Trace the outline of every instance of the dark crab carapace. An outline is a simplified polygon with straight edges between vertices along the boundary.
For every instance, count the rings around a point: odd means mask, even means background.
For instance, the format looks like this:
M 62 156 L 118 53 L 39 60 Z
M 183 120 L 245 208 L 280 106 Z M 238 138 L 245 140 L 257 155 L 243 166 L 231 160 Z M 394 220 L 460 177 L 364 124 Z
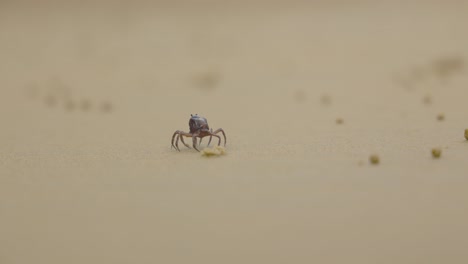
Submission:
M 221 143 L 221 138 L 217 134 L 221 132 L 224 138 L 224 145 L 226 145 L 226 136 L 224 130 L 220 128 L 214 131 L 208 127 L 208 123 L 206 118 L 196 115 L 191 115 L 189 122 L 190 133 L 178 130 L 173 133 L 171 144 L 171 149 L 173 146 L 176 150 L 180 151 L 178 145 L 179 139 L 186 147 L 190 148 L 190 146 L 185 143 L 183 137 L 191 137 L 193 142 L 193 148 L 198 151 L 197 146 L 197 138 L 200 138 L 200 144 L 203 137 L 209 136 L 210 138 L 208 143 L 208 147 L 211 142 L 213 136 L 218 138 L 218 147 Z

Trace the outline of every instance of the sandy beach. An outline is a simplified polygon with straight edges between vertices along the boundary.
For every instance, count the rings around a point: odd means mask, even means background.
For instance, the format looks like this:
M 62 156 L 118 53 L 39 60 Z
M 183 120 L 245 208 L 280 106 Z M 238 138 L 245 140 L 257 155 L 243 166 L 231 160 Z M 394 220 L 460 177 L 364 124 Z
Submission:
M 468 263 L 468 141 L 463 137 L 468 125 L 468 1 L 212 1 L 196 2 L 169 1 L 71 2 L 8 1 L 0 1 L 0 264 L 142 263 L 267 264 L 286 263 L 425 263 Z M 212 129 L 223 128 L 227 135 L 226 155 L 205 157 L 198 152 L 180 145 L 181 152 L 171 149 L 171 138 L 175 130 L 188 131 L 190 114 L 204 115 Z M 442 151 L 438 159 L 430 154 L 434 147 Z M 370 164 L 369 156 L 378 155 L 379 164 Z

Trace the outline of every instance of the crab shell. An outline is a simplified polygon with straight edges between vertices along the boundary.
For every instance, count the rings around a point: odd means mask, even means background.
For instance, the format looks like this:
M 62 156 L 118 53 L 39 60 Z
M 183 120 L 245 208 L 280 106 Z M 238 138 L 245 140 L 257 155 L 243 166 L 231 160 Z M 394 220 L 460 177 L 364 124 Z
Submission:
M 193 134 L 203 131 L 209 131 L 209 128 L 208 123 L 206 118 L 196 115 L 192 115 L 192 116 L 189 121 L 190 133 Z

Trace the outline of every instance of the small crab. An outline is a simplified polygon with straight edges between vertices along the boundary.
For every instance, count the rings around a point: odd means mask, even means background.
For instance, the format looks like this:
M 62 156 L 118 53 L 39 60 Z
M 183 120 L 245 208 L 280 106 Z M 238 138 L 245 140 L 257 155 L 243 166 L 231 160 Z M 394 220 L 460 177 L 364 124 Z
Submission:
M 221 142 L 221 137 L 217 135 L 220 131 L 223 135 L 224 139 L 224 145 L 226 145 L 226 136 L 224 130 L 220 128 L 214 131 L 208 127 L 208 123 L 206 118 L 196 115 L 191 115 L 189 122 L 190 133 L 178 130 L 173 133 L 171 144 L 171 149 L 173 146 L 176 150 L 180 151 L 178 144 L 179 138 L 186 147 L 190 148 L 190 146 L 185 143 L 183 137 L 192 137 L 193 144 L 193 148 L 198 151 L 197 146 L 197 137 L 201 139 L 199 143 L 201 143 L 203 137 L 209 136 L 210 138 L 208 143 L 208 147 L 211 142 L 213 136 L 218 138 L 218 147 Z M 176 140 L 174 145 L 174 139 Z

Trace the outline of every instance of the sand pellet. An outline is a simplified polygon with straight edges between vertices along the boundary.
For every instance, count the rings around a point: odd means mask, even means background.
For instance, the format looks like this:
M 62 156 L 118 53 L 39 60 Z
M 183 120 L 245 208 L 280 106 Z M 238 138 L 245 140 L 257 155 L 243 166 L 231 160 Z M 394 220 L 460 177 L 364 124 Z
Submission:
M 224 147 L 220 146 L 216 146 L 212 148 L 206 148 L 201 151 L 201 155 L 206 157 L 215 156 L 220 156 L 225 154 L 226 152 Z
M 380 160 L 379 156 L 374 154 L 375 155 L 371 155 L 369 158 L 370 163 L 373 164 L 379 164 Z
M 445 115 L 442 113 L 441 113 L 437 115 L 437 120 L 442 121 L 445 119 Z
M 442 152 L 440 148 L 433 148 L 431 152 L 434 159 L 435 158 L 440 158 Z

